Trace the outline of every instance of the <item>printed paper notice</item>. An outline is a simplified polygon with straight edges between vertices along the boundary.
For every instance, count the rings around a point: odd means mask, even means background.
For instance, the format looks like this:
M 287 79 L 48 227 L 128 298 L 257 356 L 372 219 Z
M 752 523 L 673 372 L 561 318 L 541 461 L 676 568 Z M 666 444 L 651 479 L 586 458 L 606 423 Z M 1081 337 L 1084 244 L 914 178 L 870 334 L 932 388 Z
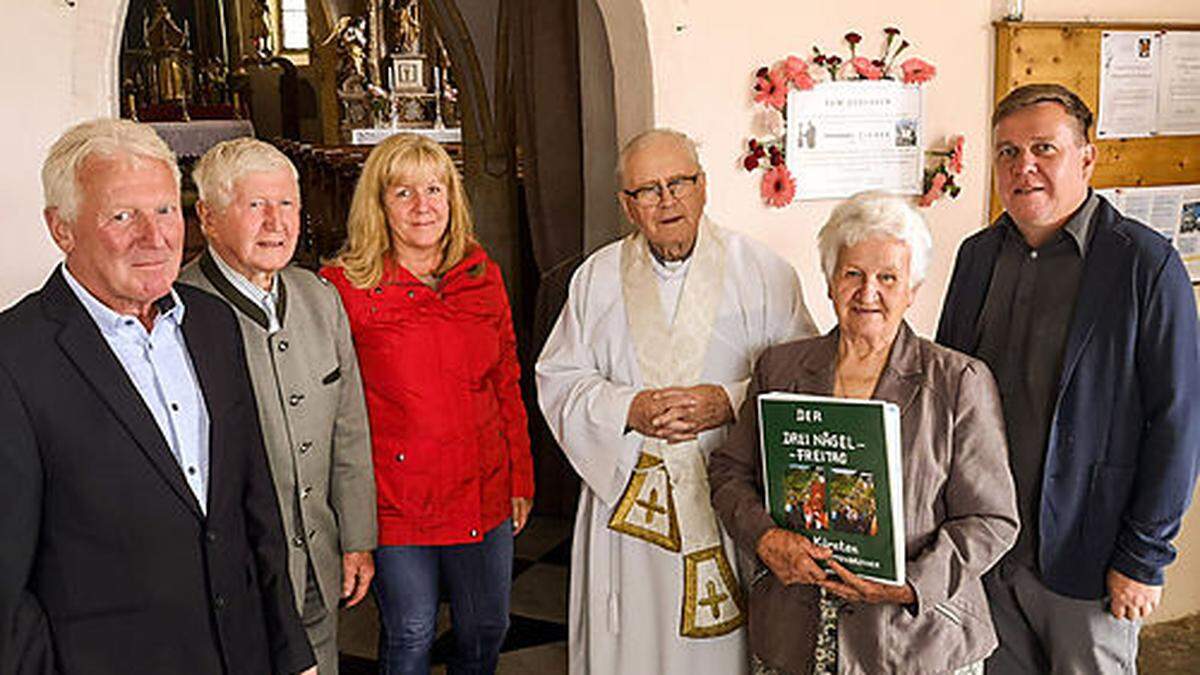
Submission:
M 1186 267 L 1193 283 L 1200 282 L 1200 184 L 1174 186 L 1136 187 L 1121 187 L 1097 191 L 1124 215 L 1147 225 L 1161 233 L 1174 245 Z
M 900 194 L 921 194 L 923 172 L 923 148 L 920 88 L 891 81 L 848 81 L 822 83 L 809 90 L 789 91 L 787 110 L 786 148 L 787 164 L 796 181 L 796 198 L 807 200 L 847 197 L 864 190 L 874 189 Z
M 1165 33 L 1162 39 L 1159 94 L 1158 132 L 1164 134 L 1200 134 L 1200 32 L 1189 32 L 1176 31 Z
M 1157 125 L 1158 69 L 1161 40 L 1159 33 L 1121 31 L 1102 33 L 1100 66 L 1099 111 L 1097 126 L 1097 138 L 1147 137 L 1153 134 Z

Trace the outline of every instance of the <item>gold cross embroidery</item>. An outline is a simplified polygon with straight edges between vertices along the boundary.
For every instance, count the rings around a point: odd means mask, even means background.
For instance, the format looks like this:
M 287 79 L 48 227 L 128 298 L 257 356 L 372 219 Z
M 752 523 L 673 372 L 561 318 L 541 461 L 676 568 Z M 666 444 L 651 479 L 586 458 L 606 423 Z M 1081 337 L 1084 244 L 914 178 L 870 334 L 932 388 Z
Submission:
M 720 619 L 720 604 L 729 598 L 728 594 L 719 593 L 713 580 L 707 580 L 706 585 L 707 595 L 699 600 L 699 604 L 708 608 L 711 612 L 714 620 Z
M 647 524 L 651 523 L 656 514 L 663 515 L 667 515 L 667 508 L 659 504 L 657 488 L 651 488 L 648 500 L 642 499 L 635 500 L 635 504 L 641 507 L 645 510 L 645 521 Z

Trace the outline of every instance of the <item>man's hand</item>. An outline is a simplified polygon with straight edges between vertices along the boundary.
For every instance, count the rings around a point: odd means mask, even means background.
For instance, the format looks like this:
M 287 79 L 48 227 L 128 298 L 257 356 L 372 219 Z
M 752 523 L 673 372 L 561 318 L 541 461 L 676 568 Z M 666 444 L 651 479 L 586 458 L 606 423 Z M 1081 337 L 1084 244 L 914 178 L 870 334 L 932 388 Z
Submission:
M 1107 571 L 1106 582 L 1110 597 L 1110 612 L 1118 619 L 1138 620 L 1147 618 L 1157 607 L 1161 601 L 1162 587 L 1145 584 L 1137 581 L 1112 568 Z
M 644 435 L 665 439 L 671 442 L 678 442 L 695 439 L 700 432 L 727 424 L 733 419 L 733 410 L 729 399 L 723 387 L 713 384 L 703 384 L 690 387 L 674 387 L 644 390 L 638 393 L 631 404 L 626 425 Z
M 533 501 L 531 498 L 514 497 L 511 499 L 512 505 L 512 514 L 513 532 L 514 536 L 520 533 L 527 523 L 529 515 L 532 509 Z
M 315 665 L 310 668 L 302 672 L 298 675 L 318 675 L 318 669 Z
M 831 558 L 829 562 L 830 567 L 836 572 L 841 580 L 823 579 L 817 583 L 828 591 L 848 601 L 872 604 L 891 604 L 906 605 L 916 601 L 915 591 L 908 584 L 897 586 L 873 582 L 859 577 Z
M 761 537 L 756 547 L 757 555 L 785 586 L 798 583 L 814 584 L 826 578 L 825 572 L 815 561 L 830 559 L 831 549 L 818 546 L 802 535 L 780 528 L 772 528 Z
M 346 600 L 345 607 L 352 607 L 364 598 L 374 574 L 373 554 L 369 551 L 345 552 L 342 559 L 343 573 L 343 584 L 341 597 Z

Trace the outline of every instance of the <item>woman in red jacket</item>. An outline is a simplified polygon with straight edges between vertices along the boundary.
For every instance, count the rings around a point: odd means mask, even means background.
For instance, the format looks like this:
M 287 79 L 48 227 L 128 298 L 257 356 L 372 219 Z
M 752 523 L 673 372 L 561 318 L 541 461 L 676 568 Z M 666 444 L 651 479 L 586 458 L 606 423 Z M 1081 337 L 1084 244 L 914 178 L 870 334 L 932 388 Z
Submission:
M 322 273 L 339 291 L 349 318 L 360 365 L 370 421 L 378 499 L 379 545 L 376 558 L 375 590 L 383 624 L 380 659 L 382 673 L 428 673 L 441 583 L 448 589 L 456 649 L 450 672 L 493 673 L 508 624 L 513 535 L 524 526 L 533 502 L 532 466 L 510 308 L 499 269 L 473 238 L 472 222 L 461 180 L 446 152 L 435 141 L 400 133 L 379 144 L 369 155 L 352 201 L 346 246 Z

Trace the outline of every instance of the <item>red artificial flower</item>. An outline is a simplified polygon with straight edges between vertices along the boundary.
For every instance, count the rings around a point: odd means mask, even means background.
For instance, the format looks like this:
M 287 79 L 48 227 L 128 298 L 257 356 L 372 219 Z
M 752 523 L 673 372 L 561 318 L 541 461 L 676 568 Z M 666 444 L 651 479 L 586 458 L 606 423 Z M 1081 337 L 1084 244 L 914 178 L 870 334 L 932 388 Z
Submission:
M 842 59 L 839 56 L 833 55 L 827 58 L 827 63 L 831 66 L 836 67 L 842 63 Z
M 850 63 L 861 78 L 869 80 L 880 80 L 883 76 L 883 70 L 866 58 L 861 56 L 850 59 Z
M 908 59 L 901 64 L 901 68 L 903 72 L 903 82 L 909 84 L 918 84 L 926 82 L 932 79 L 936 74 L 936 68 L 932 65 L 918 58 L 914 57 Z
M 751 171 L 757 168 L 759 164 L 759 159 L 757 155 L 752 153 L 752 154 L 747 155 L 743 161 L 743 166 L 747 171 Z
M 954 145 L 949 154 L 949 168 L 952 173 L 961 173 L 963 170 L 963 154 L 964 136 L 957 136 L 954 140 Z
M 929 207 L 935 201 L 941 197 L 948 177 L 945 173 L 939 171 L 934 173 L 931 179 L 929 188 L 919 200 L 920 207 Z
M 852 46 L 858 45 L 862 40 L 862 36 L 855 32 L 849 32 L 844 36 L 846 41 Z
M 887 27 L 883 29 L 885 34 L 886 34 L 890 37 L 894 37 L 894 36 L 899 34 L 900 30 L 894 27 Z
M 787 205 L 793 200 L 795 193 L 795 181 L 785 165 L 781 164 L 764 173 L 761 188 L 761 195 L 768 205 L 779 208 Z
M 776 68 L 768 73 L 765 77 L 759 77 L 755 86 L 756 93 L 754 98 L 755 102 L 767 104 L 781 111 L 786 106 L 787 91 L 787 81 L 786 76 L 782 68 Z
M 815 83 L 808 71 L 808 64 L 802 59 L 796 56 L 789 56 L 786 60 L 783 65 L 784 72 L 787 79 L 795 88 L 802 90 L 811 89 Z

